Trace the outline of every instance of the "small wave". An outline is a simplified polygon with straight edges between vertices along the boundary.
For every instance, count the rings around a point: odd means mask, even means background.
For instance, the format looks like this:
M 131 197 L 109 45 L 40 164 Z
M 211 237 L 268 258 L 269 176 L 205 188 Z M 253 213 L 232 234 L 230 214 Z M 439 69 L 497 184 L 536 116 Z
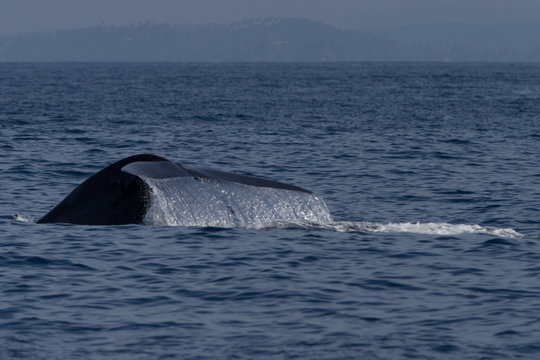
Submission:
M 285 227 L 289 226 L 298 227 L 315 230 L 320 229 L 331 230 L 341 232 L 371 232 L 376 233 L 380 232 L 389 233 L 411 233 L 433 235 L 450 235 L 473 234 L 486 234 L 509 238 L 519 238 L 525 236 L 520 233 L 510 228 L 485 227 L 479 225 L 440 223 L 432 223 L 434 222 L 422 223 L 418 222 L 414 223 L 409 222 L 401 223 L 387 223 L 387 224 L 372 222 L 360 222 L 338 221 L 337 222 L 319 223 L 278 224 L 278 227 Z

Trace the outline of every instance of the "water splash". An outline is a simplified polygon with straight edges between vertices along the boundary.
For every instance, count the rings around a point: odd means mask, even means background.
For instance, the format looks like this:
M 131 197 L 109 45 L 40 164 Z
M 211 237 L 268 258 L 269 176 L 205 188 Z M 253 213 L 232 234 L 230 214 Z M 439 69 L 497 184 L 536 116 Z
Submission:
M 385 224 L 373 222 L 359 222 L 337 221 L 339 222 L 319 223 L 309 223 L 283 224 L 279 226 L 295 226 L 307 229 L 320 229 L 331 230 L 341 232 L 362 232 L 385 233 L 411 233 L 433 235 L 449 235 L 447 236 L 466 234 L 486 234 L 509 238 L 519 238 L 524 237 L 524 235 L 510 228 L 484 227 L 479 225 L 440 223 L 418 223 L 420 222 L 413 223 L 409 222 L 401 223 L 391 223 Z
M 273 226 L 277 223 L 299 223 L 303 222 L 322 223 L 330 223 L 332 219 L 327 207 L 322 199 L 312 194 L 273 188 L 257 187 L 225 181 L 209 179 L 197 179 L 189 177 L 180 177 L 160 180 L 144 178 L 145 182 L 149 185 L 152 191 L 152 204 L 145 217 L 144 223 L 151 225 L 196 226 L 259 228 Z
M 30 217 L 16 213 L 12 217 L 12 219 L 17 221 L 22 222 L 31 223 L 36 221 L 34 220 Z

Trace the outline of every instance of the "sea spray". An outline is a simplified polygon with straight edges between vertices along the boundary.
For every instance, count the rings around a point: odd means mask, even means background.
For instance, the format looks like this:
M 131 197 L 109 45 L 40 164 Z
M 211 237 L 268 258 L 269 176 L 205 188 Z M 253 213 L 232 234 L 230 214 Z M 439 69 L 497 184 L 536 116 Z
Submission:
M 465 234 L 485 234 L 498 236 L 508 238 L 520 238 L 525 236 L 511 228 L 486 227 L 475 224 L 466 224 L 432 223 L 434 222 L 422 223 L 418 222 L 388 223 L 349 221 L 334 221 L 336 222 L 319 223 L 309 222 L 287 223 L 277 224 L 277 227 L 298 227 L 310 230 L 330 230 L 340 232 L 355 232 L 378 233 L 408 233 L 432 235 L 442 235 L 453 236 Z

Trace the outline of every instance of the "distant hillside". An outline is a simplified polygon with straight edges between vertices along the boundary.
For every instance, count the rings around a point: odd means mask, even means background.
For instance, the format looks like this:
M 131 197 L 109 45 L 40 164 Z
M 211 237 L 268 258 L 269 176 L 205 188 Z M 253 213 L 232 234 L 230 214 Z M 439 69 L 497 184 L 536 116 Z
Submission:
M 322 23 L 304 19 L 263 19 L 224 25 L 212 25 L 188 28 L 170 25 L 148 23 L 118 27 L 99 26 L 41 34 L 26 34 L 0 38 L 0 61 L 193 61 L 222 62 L 249 61 L 289 61 L 302 62 L 339 61 L 380 61 L 418 60 L 437 61 L 451 60 L 460 61 L 540 61 L 540 45 L 535 35 L 540 33 L 540 25 L 509 25 L 493 28 L 457 24 L 431 25 L 366 32 L 342 30 Z
M 392 39 L 401 46 L 399 57 L 404 60 L 429 61 L 485 61 L 508 62 L 540 62 L 540 23 L 524 24 L 477 25 L 464 23 L 445 23 L 441 24 L 427 24 L 401 27 L 395 30 L 383 31 L 382 34 Z
M 121 27 L 92 27 L 45 34 L 29 34 L 0 39 L 0 61 L 211 61 L 327 61 L 350 60 L 382 60 L 392 52 L 392 46 L 388 41 L 359 33 L 347 32 L 325 24 L 302 19 L 257 20 L 225 25 L 211 25 L 190 30 L 180 28 L 165 24 L 143 24 Z

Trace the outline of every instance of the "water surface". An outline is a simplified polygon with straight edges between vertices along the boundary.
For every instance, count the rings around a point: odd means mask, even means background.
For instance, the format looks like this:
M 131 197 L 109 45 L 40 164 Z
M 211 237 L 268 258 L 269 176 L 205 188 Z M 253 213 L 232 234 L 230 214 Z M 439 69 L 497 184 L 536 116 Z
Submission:
M 417 358 L 421 359 L 538 358 L 540 354 L 540 245 L 539 207 L 540 201 L 540 65 L 524 64 L 122 64 L 51 63 L 47 64 L 0 64 L 0 332 L 0 357 L 43 359 L 133 359 L 164 358 L 283 359 Z M 34 223 L 84 179 L 111 163 L 136 153 L 153 153 L 184 164 L 258 176 L 307 188 L 325 200 L 334 223 L 288 224 L 261 228 L 229 227 L 39 225 Z

